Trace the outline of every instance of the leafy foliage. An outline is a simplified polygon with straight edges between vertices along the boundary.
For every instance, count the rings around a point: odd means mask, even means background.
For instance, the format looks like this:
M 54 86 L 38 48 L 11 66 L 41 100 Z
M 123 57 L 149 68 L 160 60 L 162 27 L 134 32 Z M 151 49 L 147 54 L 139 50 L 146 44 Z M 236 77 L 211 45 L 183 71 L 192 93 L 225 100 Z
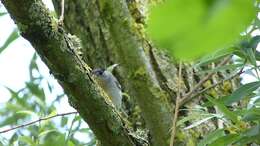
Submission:
M 259 35 L 254 36 L 251 34 L 260 28 L 260 21 L 256 15 L 255 4 L 258 12 L 259 10 L 259 1 L 247 0 L 169 0 L 157 7 L 153 8 L 148 24 L 148 32 L 152 38 L 157 42 L 160 47 L 167 49 L 170 54 L 185 59 L 192 59 L 196 58 L 194 68 L 203 68 L 202 74 L 216 73 L 228 71 L 233 75 L 243 76 L 248 74 L 254 77 L 255 81 L 244 84 L 240 86 L 226 96 L 202 94 L 208 100 L 201 106 L 198 105 L 197 114 L 187 116 L 178 121 L 177 126 L 184 125 L 185 122 L 190 124 L 182 129 L 189 130 L 201 125 L 212 119 L 223 122 L 223 127 L 216 129 L 198 141 L 197 146 L 226 146 L 231 145 L 242 146 L 250 144 L 260 145 L 260 91 L 259 93 L 260 81 L 259 69 L 260 53 L 257 49 L 260 39 Z M 51 84 L 42 77 L 37 64 L 37 55 L 35 54 L 30 62 L 29 71 L 30 80 L 26 82 L 24 88 L 16 91 L 8 87 L 5 88 L 10 92 L 11 96 L 9 100 L 4 106 L 0 108 L 0 127 L 9 128 L 15 125 L 20 125 L 39 118 L 48 116 L 55 115 L 58 107 L 55 105 L 64 98 L 64 94 L 58 95 L 53 99 L 49 98 L 47 92 L 53 93 L 55 89 Z M 79 115 L 70 115 L 42 121 L 36 124 L 20 128 L 10 133 L 8 139 L 4 136 L 0 136 L 0 145 L 26 145 L 37 146 L 60 145 L 78 146 L 85 145 L 95 145 L 95 139 L 90 129 L 81 125 L 83 122 Z M 0 49 L 0 53 L 19 37 L 17 30 L 14 30 Z M 214 68 L 208 68 L 213 64 L 217 63 L 225 58 L 232 56 L 234 63 Z M 90 139 L 87 143 L 76 137 L 79 133 Z M 48 84 L 48 88 L 42 88 L 43 81 Z M 214 109 L 219 111 L 219 113 L 207 110 L 208 109 Z M 6 12 L 1 12 L 0 16 L 6 15 Z M 255 17 L 250 27 L 248 27 L 253 19 Z M 197 57 L 203 55 L 200 59 Z
M 197 0 L 166 0 L 165 2 L 153 8 L 148 22 L 148 33 L 150 34 L 151 38 L 155 40 L 161 48 L 166 48 L 170 54 L 174 55 L 179 58 L 190 60 L 207 53 L 209 53 L 220 48 L 228 47 L 238 40 L 240 32 L 243 32 L 250 23 L 256 14 L 256 12 L 253 1 L 254 0 Z
M 0 53 L 6 49 L 9 45 L 10 44 L 14 41 L 19 37 L 18 31 L 19 30 L 15 29 L 13 31 L 9 36 L 5 42 L 0 48 Z M 0 14 L 1 16 L 1 12 Z
M 212 97 L 208 95 L 205 95 L 211 104 L 208 103 L 203 106 L 219 109 L 217 110 L 221 112 L 221 115 L 215 116 L 219 121 L 223 121 L 225 127 L 221 129 L 217 129 L 200 141 L 199 144 L 201 146 L 226 146 L 231 145 L 242 146 L 250 144 L 260 145 L 259 139 L 260 133 L 259 125 L 260 119 L 259 93 L 260 82 L 259 73 L 258 52 L 256 49 L 258 45 L 259 41 L 258 36 L 251 36 L 252 30 L 251 33 L 245 33 L 241 42 L 237 44 L 234 51 L 225 51 L 229 53 L 222 55 L 213 55 L 217 53 L 215 53 L 202 58 L 195 67 L 202 66 L 206 66 L 210 64 L 220 60 L 229 55 L 234 56 L 234 62 L 238 62 L 237 67 L 235 64 L 229 65 L 233 68 L 221 67 L 215 70 L 214 68 L 208 71 L 215 72 L 219 72 L 223 71 L 232 70 L 242 76 L 247 75 L 245 78 L 253 77 L 255 81 L 244 84 L 239 87 L 235 90 L 228 96 L 222 96 L 214 95 L 217 97 Z M 252 29 L 257 30 L 257 27 Z
M 57 105 L 62 98 L 64 98 L 64 94 L 60 95 L 57 95 L 56 99 L 50 99 L 47 95 L 45 89 L 41 86 L 45 81 L 39 71 L 39 68 L 37 64 L 37 55 L 35 54 L 32 59 L 30 65 L 29 70 L 30 76 L 30 80 L 25 83 L 25 87 L 19 90 L 20 91 L 15 91 L 10 88 L 6 87 L 9 91 L 11 95 L 11 97 L 8 102 L 4 106 L 0 108 L 1 119 L 0 123 L 0 127 L 5 127 L 2 130 L 10 128 L 13 126 L 27 123 L 31 121 L 37 120 L 42 117 L 47 117 L 52 115 L 56 115 Z M 74 136 L 80 134 L 86 137 L 89 137 L 89 141 L 87 144 L 90 146 L 95 144 L 95 140 L 93 135 L 90 129 L 82 125 L 83 120 L 81 119 L 79 115 L 68 115 L 66 116 L 58 117 L 54 119 L 44 120 L 35 124 L 24 127 L 17 129 L 13 132 L 6 134 L 12 137 L 9 140 L 1 136 L 0 139 L 2 145 L 22 145 L 39 146 L 62 145 L 76 146 L 86 145 L 86 141 L 81 141 Z M 50 87 L 48 92 L 52 93 L 54 89 L 52 85 L 47 81 L 47 83 Z
M 223 122 L 223 127 L 217 129 L 208 135 L 198 142 L 198 146 L 226 146 L 231 145 L 242 146 L 251 144 L 254 145 L 260 145 L 259 139 L 260 135 L 259 122 L 260 124 L 260 91 L 259 93 L 260 81 L 259 68 L 260 54 L 257 48 L 260 41 L 260 36 L 253 33 L 259 31 L 260 21 L 256 14 L 256 8 L 259 12 L 259 1 L 247 0 L 214 0 L 210 1 L 204 0 L 195 1 L 187 0 L 179 0 L 171 1 L 169 0 L 152 9 L 148 25 L 148 32 L 151 38 L 162 48 L 166 49 L 171 55 L 185 60 L 196 59 L 195 68 L 203 68 L 199 74 L 204 74 L 226 72 L 232 72 L 231 76 L 241 76 L 246 79 L 254 77 L 254 81 L 243 84 L 227 96 L 223 96 L 216 94 L 213 96 L 206 94 L 199 95 L 207 98 L 208 102 L 204 104 L 202 108 L 212 108 L 217 110 L 221 113 L 211 112 L 197 108 L 195 113 L 200 113 L 185 117 L 178 121 L 178 126 L 184 125 L 185 122 L 192 122 L 183 129 L 188 130 L 201 125 L 214 118 Z M 233 63 L 215 68 L 208 67 L 230 56 L 232 56 Z M 226 80 L 231 80 L 231 77 L 227 77 Z M 198 60 L 198 56 L 202 56 Z

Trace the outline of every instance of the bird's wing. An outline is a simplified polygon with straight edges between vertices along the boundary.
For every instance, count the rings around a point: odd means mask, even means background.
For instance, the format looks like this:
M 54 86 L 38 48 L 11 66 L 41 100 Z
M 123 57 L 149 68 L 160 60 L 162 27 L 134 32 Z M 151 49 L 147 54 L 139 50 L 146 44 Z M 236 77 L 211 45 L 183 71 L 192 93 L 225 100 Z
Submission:
M 115 79 L 115 83 L 117 87 L 121 90 L 122 90 L 121 86 L 117 79 Z

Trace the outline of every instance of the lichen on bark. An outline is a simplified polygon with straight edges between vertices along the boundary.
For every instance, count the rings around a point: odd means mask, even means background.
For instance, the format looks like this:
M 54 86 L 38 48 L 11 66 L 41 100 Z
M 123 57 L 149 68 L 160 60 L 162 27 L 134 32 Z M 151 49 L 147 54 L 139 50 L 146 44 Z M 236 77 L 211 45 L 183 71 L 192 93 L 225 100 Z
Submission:
M 143 31 L 145 27 L 145 14 L 139 13 L 140 3 L 134 0 L 74 0 L 66 1 L 65 6 L 65 15 L 64 28 L 58 24 L 57 19 L 53 17 L 40 0 L 1 0 L 18 26 L 23 37 L 30 41 L 42 59 L 47 65 L 52 73 L 62 86 L 65 92 L 69 97 L 70 104 L 76 108 L 84 120 L 87 122 L 102 145 L 106 146 L 143 145 L 164 146 L 168 145 L 175 99 L 177 90 L 176 82 L 182 79 L 182 86 L 181 93 L 189 92 L 199 81 L 203 75 L 196 74 L 196 69 L 192 68 L 192 64 L 185 63 L 183 69 L 183 74 L 181 78 L 177 77 L 178 68 L 175 61 L 166 54 L 168 53 L 163 50 L 157 50 Z M 123 87 L 123 89 L 131 98 L 124 98 L 125 107 L 124 108 L 128 115 L 131 123 L 129 125 L 111 105 L 101 90 L 92 80 L 89 74 L 89 66 L 93 68 L 100 67 L 106 67 L 115 63 L 119 63 L 119 67 L 115 73 Z M 203 134 L 215 128 L 214 122 L 209 121 L 207 125 L 202 125 L 190 130 L 180 129 L 188 125 L 185 123 L 181 124 L 178 131 L 176 145 L 189 145 L 196 144 L 199 137 Z M 180 118 L 194 114 L 196 114 L 192 109 L 196 107 L 201 100 L 198 99 L 182 107 L 186 112 L 180 112 Z M 59 12 L 60 0 L 54 0 L 55 8 Z M 74 35 L 78 36 L 81 41 L 82 47 L 78 45 L 79 41 Z M 217 75 L 216 80 L 224 78 Z M 224 89 L 216 89 L 221 93 Z M 146 5 L 148 1 L 140 4 Z

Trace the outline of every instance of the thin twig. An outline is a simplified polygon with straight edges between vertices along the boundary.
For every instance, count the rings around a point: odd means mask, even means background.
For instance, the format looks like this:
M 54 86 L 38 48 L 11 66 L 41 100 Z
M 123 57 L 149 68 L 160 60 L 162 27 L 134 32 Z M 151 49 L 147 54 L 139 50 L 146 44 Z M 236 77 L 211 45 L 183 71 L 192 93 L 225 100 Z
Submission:
M 225 83 L 223 82 L 231 80 L 240 75 L 245 72 L 243 70 L 242 72 L 243 68 L 241 71 L 240 69 L 240 71 L 233 75 L 227 78 L 212 85 L 211 86 L 204 89 L 196 93 L 192 96 L 187 101 L 191 100 L 199 95 L 203 94 L 204 93 L 210 89 L 211 89 L 219 85 Z M 179 104 L 181 105 L 179 106 L 181 106 L 186 103 L 184 102 L 183 102 Z
M 67 136 L 66 141 L 65 143 L 68 144 L 69 139 L 70 141 L 70 137 L 72 129 L 72 128 L 76 120 L 76 115 L 75 115 L 70 126 Z
M 52 116 L 41 118 L 37 120 L 33 121 L 30 122 L 25 124 L 19 125 L 15 127 L 1 131 L 0 130 L 0 134 L 3 133 L 4 133 L 17 129 L 29 126 L 39 122 L 51 119 L 51 118 L 60 117 L 73 114 L 77 114 L 79 112 L 70 112 L 66 113 L 58 114 Z
M 188 101 L 190 101 L 193 96 L 192 96 L 202 85 L 212 77 L 215 73 L 216 72 L 213 72 L 209 74 L 201 80 L 200 81 L 199 83 L 195 85 L 195 87 L 189 92 L 183 96 L 180 100 L 180 101 L 179 105 L 181 106 Z M 228 57 L 224 59 L 217 67 L 219 67 L 225 65 L 230 59 L 230 57 Z
M 176 129 L 177 129 L 176 125 L 178 116 L 179 108 L 180 99 L 181 93 L 181 87 L 182 71 L 182 64 L 180 61 L 179 66 L 178 82 L 178 86 L 177 97 L 175 107 L 174 115 L 172 125 L 172 130 L 171 135 L 170 146 L 173 146 L 176 133 Z

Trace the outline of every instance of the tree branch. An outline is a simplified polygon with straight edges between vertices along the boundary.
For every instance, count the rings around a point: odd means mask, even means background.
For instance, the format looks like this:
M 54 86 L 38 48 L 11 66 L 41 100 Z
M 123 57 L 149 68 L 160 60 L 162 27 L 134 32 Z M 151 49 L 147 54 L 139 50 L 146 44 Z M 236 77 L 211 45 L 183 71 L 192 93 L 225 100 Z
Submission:
M 18 129 L 32 125 L 39 122 L 51 119 L 57 117 L 62 117 L 67 115 L 76 114 L 79 112 L 69 112 L 67 113 L 58 114 L 42 118 L 37 119 L 39 120 L 32 121 L 28 123 L 16 126 L 2 131 L 0 131 L 0 135 L 2 133 L 6 133 L 10 131 Z
M 72 32 L 76 34 L 81 38 L 85 48 L 83 51 L 84 60 L 93 67 L 104 67 L 116 63 L 120 64 L 120 68 L 117 70 L 120 76 L 119 78 L 128 94 L 137 101 L 145 121 L 147 127 L 150 131 L 153 145 L 159 146 L 160 145 L 168 145 L 170 135 L 169 130 L 171 126 L 171 112 L 172 110 L 168 100 L 169 96 L 160 87 L 154 71 L 149 60 L 149 56 L 146 55 L 144 41 L 138 33 L 135 22 L 131 15 L 126 1 L 122 0 L 93 0 L 83 1 L 73 0 L 71 1 L 67 1 L 66 6 L 66 16 L 64 20 L 65 26 Z M 56 7 L 60 7 L 59 6 L 56 0 Z
M 78 53 L 80 44 L 76 37 L 66 33 L 61 26 L 58 25 L 58 20 L 53 17 L 43 4 L 41 0 L 2 0 L 2 2 L 15 22 L 17 24 L 22 36 L 30 42 L 41 58 L 46 64 L 66 93 L 68 95 L 70 104 L 78 111 L 80 115 L 88 124 L 97 138 L 101 141 L 102 145 L 111 146 L 121 145 L 124 146 L 129 146 L 133 145 L 132 137 L 129 137 L 128 130 L 125 126 L 125 124 L 111 104 L 111 102 L 90 77 L 90 73 L 88 65 L 83 62 Z
M 195 87 L 181 98 L 179 105 L 181 106 L 185 104 L 185 103 L 189 101 L 194 97 L 193 94 L 196 94 L 197 90 L 207 81 L 215 74 L 215 72 L 211 72 L 213 73 L 210 73 L 201 80 L 199 81 L 201 82 L 197 83 Z M 230 60 L 230 57 L 226 57 L 221 63 L 219 63 L 217 67 L 223 66 L 225 64 Z
M 176 133 L 176 128 L 177 130 L 176 124 L 178 119 L 179 107 L 180 107 L 179 104 L 180 99 L 181 95 L 181 88 L 182 72 L 182 64 L 180 61 L 179 66 L 178 82 L 178 88 L 176 101 L 174 114 L 172 126 L 172 131 L 171 135 L 170 146 L 173 146 L 174 145 L 174 141 Z
M 243 67 L 240 71 L 233 75 L 229 77 L 214 84 L 198 92 L 197 92 L 189 98 L 189 101 L 198 96 L 215 87 L 219 85 L 225 83 L 223 82 L 231 80 L 240 75 L 245 72 L 243 70 Z

